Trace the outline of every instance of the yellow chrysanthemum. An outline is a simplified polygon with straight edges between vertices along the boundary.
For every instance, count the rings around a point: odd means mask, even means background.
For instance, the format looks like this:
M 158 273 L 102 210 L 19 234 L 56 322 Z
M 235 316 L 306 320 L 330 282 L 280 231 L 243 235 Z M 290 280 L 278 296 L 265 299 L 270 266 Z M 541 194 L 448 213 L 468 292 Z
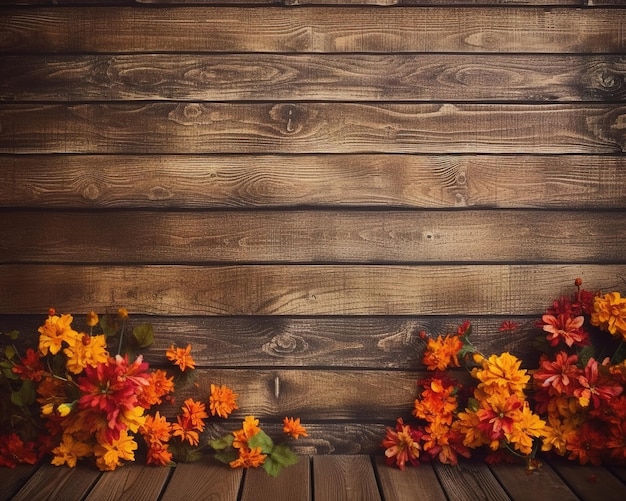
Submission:
M 500 393 L 523 396 L 523 391 L 530 379 L 530 377 L 525 369 L 520 369 L 521 361 L 510 353 L 505 352 L 500 355 L 491 355 L 488 359 L 484 359 L 482 363 L 482 368 L 476 368 L 472 370 L 472 376 L 480 381 L 479 388 L 486 393 Z
M 594 302 L 594 311 L 591 315 L 591 321 L 592 325 L 597 326 L 615 336 L 620 336 L 626 341 L 626 298 L 622 298 L 619 292 L 614 292 L 595 297 Z
M 55 355 L 61 350 L 63 342 L 70 343 L 76 340 L 79 336 L 78 332 L 74 331 L 71 326 L 73 319 L 72 315 L 65 314 L 60 316 L 56 315 L 50 315 L 43 325 L 39 327 L 38 331 L 40 335 L 39 342 L 39 350 L 41 354 L 46 355 L 49 353 Z
M 80 441 L 76 441 L 71 434 L 65 433 L 60 444 L 52 450 L 53 457 L 52 464 L 59 466 L 66 464 L 70 467 L 75 467 L 78 460 L 91 454 L 92 450 L 91 446 L 86 443 Z
M 101 471 L 110 471 L 114 470 L 121 465 L 123 460 L 128 461 L 134 461 L 135 457 L 134 452 L 137 448 L 137 444 L 134 440 L 126 431 L 122 431 L 118 440 L 113 440 L 112 443 L 99 443 L 94 448 L 94 454 L 96 458 L 96 464 Z
M 514 422 L 511 431 L 505 434 L 505 437 L 509 443 L 513 444 L 514 448 L 522 454 L 526 455 L 531 454 L 533 447 L 533 439 L 543 437 L 545 433 L 546 422 L 537 415 L 532 412 L 527 402 L 526 402 L 518 414 L 518 418 Z
M 81 333 L 76 338 L 71 340 L 68 347 L 62 350 L 67 357 L 67 367 L 69 371 L 75 374 L 81 373 L 87 365 L 94 367 L 99 363 L 106 363 L 109 356 L 106 345 L 106 339 L 104 335 L 91 336 L 87 334 Z

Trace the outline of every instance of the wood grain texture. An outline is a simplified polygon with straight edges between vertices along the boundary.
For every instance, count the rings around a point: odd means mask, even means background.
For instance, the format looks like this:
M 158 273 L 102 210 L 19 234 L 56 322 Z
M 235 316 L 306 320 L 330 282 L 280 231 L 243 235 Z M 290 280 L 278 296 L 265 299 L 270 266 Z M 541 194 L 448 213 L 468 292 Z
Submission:
M 567 461 L 559 459 L 549 462 L 553 468 L 570 486 L 579 499 L 583 501 L 592 501 L 600 499 L 608 501 L 617 501 L 623 499 L 623 494 L 621 491 L 623 485 L 622 481 L 607 470 L 600 467 L 588 465 L 580 465 L 573 461 Z
M 165 501 L 179 501 L 181 498 L 200 501 L 232 501 L 237 499 L 243 474 L 243 469 L 231 469 L 211 457 L 207 457 L 195 463 L 181 463 L 177 464 L 160 500 Z
M 447 493 L 449 498 L 460 501 L 475 501 L 479 500 L 490 501 L 511 501 L 506 492 L 484 463 L 472 462 L 460 462 L 457 466 L 453 466 L 446 464 L 434 463 L 434 468 L 441 484 Z
M 169 468 L 156 468 L 152 466 L 147 466 L 139 464 L 131 464 L 102 476 L 97 484 L 89 493 L 85 500 L 88 501 L 115 501 L 123 499 L 131 499 L 134 501 L 150 501 L 158 497 L 165 486 L 167 482 L 171 472 Z
M 382 501 L 372 473 L 373 469 L 370 459 L 366 456 L 318 456 L 313 458 L 314 489 L 316 501 Z
M 132 326 L 151 322 L 155 332 L 155 341 L 151 348 L 142 352 L 146 361 L 152 366 L 164 366 L 164 352 L 174 343 L 180 346 L 192 345 L 194 359 L 198 367 L 218 366 L 244 368 L 274 367 L 278 368 L 299 367 L 339 367 L 401 369 L 407 370 L 422 369 L 422 358 L 425 342 L 420 336 L 421 330 L 434 337 L 454 332 L 466 320 L 471 320 L 473 344 L 484 353 L 500 353 L 507 350 L 525 361 L 527 367 L 537 366 L 538 353 L 532 348 L 532 341 L 542 333 L 534 325 L 540 316 L 521 317 L 508 315 L 503 317 L 432 316 L 414 317 L 377 316 L 373 317 L 257 317 L 148 317 L 131 315 Z M 28 316 L 0 315 L 0 332 L 21 331 L 19 348 L 24 350 L 37 344 L 37 330 L 48 316 L 44 314 Z M 82 315 L 74 315 L 73 328 L 83 331 L 89 330 Z M 502 332 L 500 328 L 504 320 L 518 324 L 518 330 Z
M 524 466 L 520 463 L 491 465 L 490 469 L 512 499 L 539 499 L 543 497 L 547 491 L 550 491 L 552 499 L 558 499 L 564 501 L 575 501 L 579 499 L 563 482 L 559 476 L 547 463 L 543 463 L 540 468 L 536 469 L 530 474 Z
M 203 101 L 260 100 L 276 101 L 303 100 L 345 101 L 525 101 L 545 102 L 572 101 L 617 101 L 626 98 L 626 59 L 622 56 L 498 55 L 396 54 L 376 55 L 344 54 L 176 54 L 135 54 L 131 55 L 30 55 L 0 56 L 0 101 L 68 101 L 180 100 Z
M 51 499 L 62 499 L 68 501 L 78 501 L 82 500 L 92 487 L 99 479 L 102 473 L 95 469 L 89 468 L 59 468 L 50 464 L 44 464 L 39 468 L 22 488 L 17 493 L 12 499 L 12 501 L 47 501 Z
M 526 315 L 544 311 L 546 303 L 561 293 L 571 293 L 571 280 L 580 276 L 590 290 L 620 288 L 626 275 L 626 265 L 481 265 L 439 265 L 421 266 L 399 265 L 292 265 L 188 266 L 181 265 L 105 266 L 83 265 L 20 265 L 0 264 L 0 314 L 40 314 L 52 306 L 59 311 L 85 312 L 123 306 L 136 314 L 177 315 L 423 315 L 451 314 L 462 315 Z
M 540 107 L 525 105 L 495 105 L 310 103 L 251 104 L 230 103 L 126 103 L 116 104 L 46 105 L 42 104 L 0 105 L 0 153 L 349 153 L 621 153 L 626 147 L 625 106 L 589 104 L 547 105 Z
M 0 262 L 115 263 L 375 263 L 460 263 L 547 262 L 607 263 L 624 262 L 623 243 L 626 239 L 626 211 L 608 212 L 599 217 L 598 212 L 528 211 L 474 211 L 442 212 L 320 211 L 304 211 L 186 212 L 86 212 L 6 211 L 0 222 L 0 233 L 7 236 L 0 240 Z M 81 228 L 78 232 L 67 230 Z
M 20 464 L 13 468 L 4 467 L 0 468 L 0 484 L 2 487 L 0 490 L 0 501 L 9 501 L 12 497 L 27 481 L 40 465 Z
M 299 501 L 310 501 L 311 497 L 311 480 L 310 457 L 301 457 L 298 462 L 282 472 L 278 477 L 270 477 L 262 468 L 248 470 L 244 480 L 240 497 L 241 501 L 276 501 L 280 500 Z
M 6 9 L 0 19 L 0 52 L 27 52 L 60 53 L 94 52 L 113 53 L 185 51 L 216 52 L 386 52 L 613 53 L 622 53 L 626 47 L 624 31 L 626 11 L 599 8 L 578 10 L 569 8 L 509 7 L 504 17 L 500 8 L 397 7 L 390 9 L 335 7 L 331 17 L 326 7 L 312 7 L 304 9 L 278 9 L 271 7 L 246 8 L 228 7 L 183 7 L 176 9 L 144 9 L 95 7 L 77 8 L 58 8 Z
M 384 456 L 376 456 L 374 464 L 382 495 L 385 500 L 405 500 L 413 499 L 419 492 L 419 499 L 425 501 L 445 501 L 448 499 L 438 480 L 437 476 L 432 465 L 428 463 L 421 463 L 418 468 L 408 468 L 403 471 L 395 467 L 390 467 L 386 462 Z
M 456 208 L 531 208 L 626 209 L 626 156 L 566 155 L 523 156 L 463 155 L 296 155 L 164 156 L 0 155 L 0 207 L 78 208 L 165 208 L 178 209 L 271 207 L 276 208 L 305 207 Z

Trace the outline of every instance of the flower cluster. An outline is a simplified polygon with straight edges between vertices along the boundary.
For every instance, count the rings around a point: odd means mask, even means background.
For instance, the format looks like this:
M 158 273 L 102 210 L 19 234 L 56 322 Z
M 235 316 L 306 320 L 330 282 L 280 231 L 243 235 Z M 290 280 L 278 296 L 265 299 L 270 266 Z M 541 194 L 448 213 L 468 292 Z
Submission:
M 544 332 L 535 343 L 541 351 L 538 369 L 532 371 L 522 368 L 522 361 L 508 352 L 486 356 L 480 353 L 470 341 L 471 326 L 467 321 L 453 333 L 433 338 L 421 333 L 426 342 L 423 362 L 433 375 L 418 381 L 420 390 L 412 411 L 416 423 L 406 423 L 401 417 L 394 428 L 388 427 L 382 443 L 388 463 L 403 468 L 408 464 L 434 460 L 455 465 L 460 457 L 470 457 L 472 451 L 484 453 L 486 461 L 491 462 L 523 458 L 531 469 L 537 464 L 536 456 L 539 451 L 562 456 L 584 463 L 599 464 L 603 461 L 626 461 L 626 347 L 626 300 L 617 291 L 606 294 L 594 293 L 581 289 L 582 282 L 577 278 L 575 294 L 556 299 L 534 328 Z M 462 383 L 453 376 L 454 368 L 467 367 L 471 378 Z M 515 331 L 521 328 L 510 321 L 502 323 L 501 332 Z
M 101 318 L 94 311 L 87 315 L 87 333 L 74 330 L 72 314 L 59 315 L 52 309 L 39 331 L 39 341 L 36 349 L 28 347 L 22 356 L 15 344 L 20 334 L 15 331 L 2 336 L 9 341 L 0 355 L 0 423 L 7 432 L 0 435 L 0 466 L 14 467 L 19 463 L 33 464 L 46 455 L 50 455 L 52 464 L 74 467 L 80 459 L 91 458 L 100 470 L 109 471 L 135 459 L 136 452 L 142 449 L 147 464 L 165 466 L 177 461 L 191 461 L 199 459 L 210 442 L 201 443 L 207 420 L 212 417 L 228 418 L 238 407 L 236 400 L 238 396 L 227 386 L 210 385 L 210 392 L 202 399 L 187 398 L 171 422 L 161 412 L 166 404 L 172 407 L 175 379 L 180 382 L 195 368 L 190 345 L 183 349 L 173 345 L 166 351 L 166 357 L 172 364 L 171 370 L 150 369 L 138 351 L 151 345 L 155 337 L 151 324 L 138 325 L 125 336 L 128 313 L 123 307 L 115 316 L 106 315 Z M 241 453 L 238 461 L 229 462 L 232 467 L 255 467 L 264 464 L 264 458 L 270 458 L 268 473 L 277 474 L 283 466 L 293 463 L 298 459 L 287 446 L 268 446 L 269 437 L 262 432 L 258 427 L 244 426 L 245 434 L 237 432 L 235 441 Z M 297 421 L 285 419 L 285 431 L 296 438 L 307 433 Z M 261 433 L 267 438 L 258 451 L 254 436 Z M 117 354 L 113 356 L 108 352 L 111 345 L 117 346 Z M 93 332 L 98 325 L 102 333 Z

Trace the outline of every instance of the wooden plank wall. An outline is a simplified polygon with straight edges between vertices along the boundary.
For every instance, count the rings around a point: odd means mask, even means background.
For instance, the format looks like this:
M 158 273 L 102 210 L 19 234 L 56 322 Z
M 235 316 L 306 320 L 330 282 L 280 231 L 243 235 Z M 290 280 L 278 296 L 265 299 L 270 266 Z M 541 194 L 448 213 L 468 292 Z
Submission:
M 229 384 L 240 394 L 241 416 L 252 413 L 276 428 L 284 415 L 300 415 L 312 434 L 300 450 L 309 453 L 376 451 L 385 427 L 409 412 L 420 367 L 421 329 L 440 334 L 471 318 L 481 348 L 528 354 L 528 340 L 497 332 L 501 320 L 533 320 L 557 294 L 571 291 L 574 278 L 582 277 L 587 288 L 624 288 L 626 273 L 626 8 L 620 0 L 287 0 L 283 5 L 271 0 L 151 0 L 133 1 L 5 0 L 0 11 L 0 330 L 17 328 L 34 336 L 49 307 L 74 314 L 80 327 L 84 312 L 126 306 L 137 320 L 151 320 L 158 338 L 147 360 L 156 365 L 171 342 L 191 343 L 200 368 L 196 383 L 205 391 L 210 382 Z

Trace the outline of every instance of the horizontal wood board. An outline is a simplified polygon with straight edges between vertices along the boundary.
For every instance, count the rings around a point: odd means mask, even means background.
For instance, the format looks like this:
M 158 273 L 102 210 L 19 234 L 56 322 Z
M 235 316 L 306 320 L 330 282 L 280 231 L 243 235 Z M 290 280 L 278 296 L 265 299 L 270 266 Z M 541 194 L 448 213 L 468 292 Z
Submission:
M 508 350 L 522 357 L 527 367 L 536 363 L 534 322 L 555 297 L 572 291 L 576 276 L 592 291 L 626 287 L 626 6 L 614 1 L 540 0 L 505 1 L 435 0 L 142 1 L 6 1 L 0 12 L 0 331 L 18 329 L 33 341 L 49 307 L 74 314 L 76 325 L 84 325 L 84 313 L 128 307 L 134 320 L 153 322 L 158 339 L 145 356 L 152 366 L 165 366 L 163 353 L 170 345 L 192 343 L 199 369 L 193 382 L 179 389 L 179 398 L 207 389 L 211 382 L 231 385 L 241 396 L 237 419 L 254 412 L 278 432 L 283 415 L 299 414 L 311 432 L 297 450 L 303 454 L 376 454 L 386 426 L 409 411 L 416 392 L 415 380 L 423 375 L 421 330 L 443 335 L 467 318 L 473 322 L 475 343 L 487 352 Z M 290 500 L 314 492 L 322 500 L 330 485 L 360 490 L 359 499 L 386 499 L 391 489 L 409 488 L 388 476 L 375 460 L 315 459 L 296 470 L 305 483 L 284 482 Z M 46 494 L 63 497 L 74 483 L 86 499 L 176 497 L 171 487 L 189 484 L 179 469 L 165 474 L 135 470 L 109 478 L 90 475 L 59 480 Z M 433 495 L 468 500 L 479 489 L 486 499 L 515 499 L 525 490 L 512 472 L 469 467 L 465 470 L 431 469 L 412 478 L 418 484 L 436 476 Z M 220 479 L 215 491 L 257 501 L 275 492 L 258 474 L 219 475 L 206 472 Z M 566 499 L 586 499 L 585 487 L 560 483 L 567 470 L 550 470 L 543 481 Z M 525 327 L 516 333 L 499 331 L 502 320 L 513 320 Z M 41 487 L 36 470 L 24 495 L 32 498 Z M 220 422 L 219 433 L 237 425 Z M 375 483 L 359 482 L 370 474 Z

